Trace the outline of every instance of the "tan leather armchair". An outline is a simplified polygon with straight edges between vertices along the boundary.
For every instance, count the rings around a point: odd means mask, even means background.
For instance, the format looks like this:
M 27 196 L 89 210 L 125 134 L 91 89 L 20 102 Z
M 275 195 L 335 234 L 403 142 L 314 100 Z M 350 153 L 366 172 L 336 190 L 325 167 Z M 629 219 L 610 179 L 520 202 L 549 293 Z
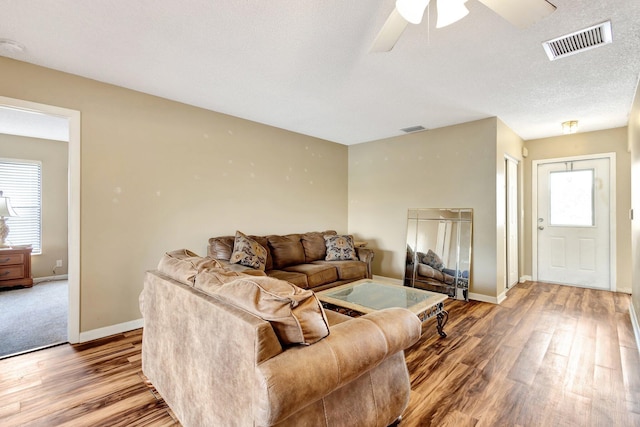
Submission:
M 393 423 L 402 413 L 408 403 L 410 386 L 403 350 L 419 339 L 422 325 L 415 315 L 404 309 L 388 309 L 357 318 L 352 318 L 326 311 L 330 334 L 312 345 L 282 346 L 270 323 L 234 305 L 214 294 L 208 294 L 188 284 L 179 282 L 157 271 L 146 273 L 141 305 L 144 321 L 142 370 L 184 426 L 379 426 L 383 427 Z

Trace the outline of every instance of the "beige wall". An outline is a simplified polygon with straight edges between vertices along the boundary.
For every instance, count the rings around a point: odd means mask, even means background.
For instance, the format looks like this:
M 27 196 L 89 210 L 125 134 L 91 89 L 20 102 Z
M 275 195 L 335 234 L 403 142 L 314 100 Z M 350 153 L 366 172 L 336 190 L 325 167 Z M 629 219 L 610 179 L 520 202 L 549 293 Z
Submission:
M 494 298 L 504 292 L 504 154 L 519 158 L 522 141 L 499 120 L 494 118 L 347 147 L 44 68 L 0 57 L 0 92 L 3 96 L 79 110 L 82 114 L 81 195 L 81 332 L 140 318 L 137 300 L 145 270 L 154 268 L 162 252 L 184 246 L 204 255 L 208 236 L 233 233 L 236 229 L 255 234 L 298 232 L 330 228 L 353 233 L 360 239 L 369 240 L 376 253 L 373 273 L 401 278 L 405 253 L 406 217 L 408 208 L 445 207 L 469 207 L 474 209 L 473 293 Z M 631 264 L 630 247 L 620 236 L 632 231 L 627 216 L 630 177 L 624 173 L 626 134 L 625 128 L 526 142 L 530 155 L 523 163 L 524 213 L 530 206 L 530 163 L 532 159 L 614 151 L 618 153 L 618 287 L 632 281 L 623 271 Z M 640 128 L 637 96 L 629 131 L 636 171 L 640 168 Z M 634 305 L 638 306 L 640 267 L 637 254 L 640 228 L 634 226 Z M 531 273 L 530 245 L 525 243 L 524 274 Z M 530 242 L 530 217 L 525 213 L 524 242 Z M 635 192 L 636 212 L 640 212 L 640 193 Z
M 632 299 L 632 307 L 635 311 L 636 319 L 640 317 L 640 86 L 638 86 L 629 118 L 628 133 L 629 146 L 631 150 L 631 157 L 632 183 L 631 187 L 632 195 L 632 205 L 634 213 L 634 218 L 632 222 L 631 239 L 632 252 L 631 263 Z
M 531 215 L 532 197 L 531 193 L 532 161 L 536 160 L 577 156 L 612 152 L 616 152 L 616 250 L 617 260 L 616 264 L 617 278 L 616 284 L 618 292 L 631 292 L 631 277 L 630 273 L 631 259 L 631 243 L 629 238 L 631 231 L 629 216 L 631 187 L 630 164 L 631 158 L 627 148 L 627 127 L 601 131 L 580 133 L 549 138 L 526 141 L 525 146 L 528 150 L 528 156 L 524 161 L 525 171 L 524 181 L 525 195 L 524 201 L 525 211 L 524 225 L 525 245 L 524 269 L 526 275 L 532 275 L 531 230 Z
M 145 270 L 154 268 L 163 251 L 186 247 L 204 255 L 209 236 L 234 233 L 236 229 L 253 234 L 300 232 L 332 228 L 340 232 L 347 232 L 347 147 L 267 126 L 5 58 L 0 58 L 0 93 L 4 96 L 81 111 L 81 332 L 139 319 L 138 299 Z
M 403 277 L 406 242 L 408 208 L 474 208 L 472 275 L 471 292 L 491 297 L 497 297 L 497 286 L 496 191 L 496 163 L 504 167 L 504 152 L 497 149 L 497 134 L 500 127 L 500 150 L 519 144 L 517 139 L 494 118 L 366 143 L 349 146 L 349 230 L 360 239 L 367 240 L 376 251 L 373 270 L 375 274 L 398 278 Z
M 54 275 L 53 268 L 57 260 L 63 260 L 63 268 L 55 268 L 55 274 L 67 274 L 68 235 L 67 230 L 67 211 L 68 201 L 67 192 L 68 186 L 67 182 L 68 144 L 64 142 L 0 134 L 0 157 L 27 160 L 36 160 L 42 162 L 42 254 L 32 256 L 32 274 L 34 278 L 50 276 Z

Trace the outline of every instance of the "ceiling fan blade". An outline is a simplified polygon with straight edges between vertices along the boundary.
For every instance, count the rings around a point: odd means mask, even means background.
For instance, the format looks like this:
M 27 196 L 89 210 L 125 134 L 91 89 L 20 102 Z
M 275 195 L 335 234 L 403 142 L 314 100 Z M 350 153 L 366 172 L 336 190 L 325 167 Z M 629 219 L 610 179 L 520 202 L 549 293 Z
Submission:
M 520 0 L 516 1 L 510 0 L 479 0 L 479 1 L 515 26 L 524 29 L 535 23 L 555 11 L 557 7 L 545 0 Z
M 403 18 L 395 7 L 393 10 L 375 39 L 369 52 L 389 52 L 395 45 L 408 24 L 408 21 Z

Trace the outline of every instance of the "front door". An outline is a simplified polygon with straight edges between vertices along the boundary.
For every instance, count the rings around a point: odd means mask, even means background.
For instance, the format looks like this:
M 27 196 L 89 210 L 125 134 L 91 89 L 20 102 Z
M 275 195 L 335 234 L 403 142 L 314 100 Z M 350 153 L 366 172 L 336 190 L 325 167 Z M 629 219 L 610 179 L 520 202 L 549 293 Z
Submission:
M 610 289 L 610 181 L 609 177 L 610 159 L 605 158 L 537 164 L 537 215 L 536 219 L 538 280 L 601 289 Z

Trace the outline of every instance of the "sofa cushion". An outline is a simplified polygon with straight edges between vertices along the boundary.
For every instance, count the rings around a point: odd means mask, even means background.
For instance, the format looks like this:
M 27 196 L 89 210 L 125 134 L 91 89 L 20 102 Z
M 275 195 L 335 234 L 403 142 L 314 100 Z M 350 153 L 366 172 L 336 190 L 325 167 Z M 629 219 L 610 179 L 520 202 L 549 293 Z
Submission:
M 444 277 L 443 273 L 435 269 L 431 266 L 423 263 L 417 263 L 417 274 L 424 277 L 433 278 L 440 281 L 443 281 Z
M 208 268 L 210 269 L 203 270 L 197 273 L 195 277 L 194 287 L 208 293 L 212 293 L 213 292 L 226 283 L 236 280 L 240 278 L 248 276 L 240 272 L 232 271 L 225 268 Z
M 258 270 L 250 267 L 244 266 L 240 264 L 232 264 L 226 260 L 217 260 L 222 266 L 226 270 L 249 275 L 258 276 L 265 276 L 267 275 L 265 271 Z
M 325 261 L 351 260 L 357 260 L 357 257 L 352 236 L 348 235 L 325 235 L 324 238 L 326 246 L 326 254 Z
M 330 334 L 327 319 L 319 301 L 312 291 L 303 289 L 284 281 L 268 277 L 254 277 L 250 278 L 241 278 L 225 284 L 218 289 L 215 293 L 231 303 L 261 318 L 270 322 L 282 345 L 300 344 L 311 345 Z
M 417 271 L 418 275 L 423 277 L 432 278 L 438 281 L 448 284 L 453 284 L 455 280 L 455 277 L 444 273 L 438 270 L 427 264 L 419 263 L 417 266 Z
M 236 263 L 253 268 L 264 271 L 266 264 L 267 250 L 257 242 L 239 231 L 237 231 L 235 236 L 234 247 L 230 260 L 232 264 Z
M 406 263 L 409 264 L 413 264 L 415 254 L 412 248 L 409 244 L 407 244 L 406 257 Z
M 286 281 L 304 289 L 308 289 L 309 287 L 307 280 L 307 276 L 302 273 L 290 271 L 276 270 L 271 270 L 266 272 L 269 277 L 271 277 Z
M 338 312 L 333 310 L 325 310 L 325 315 L 329 324 L 330 328 L 337 324 L 342 323 L 348 321 L 354 317 L 352 317 Z
M 323 232 L 312 232 L 301 234 L 301 242 L 303 246 L 305 255 L 305 262 L 308 263 L 318 260 L 324 260 L 326 256 L 326 245 L 323 235 L 337 235 L 336 231 L 332 230 L 330 230 Z
M 209 239 L 208 255 L 216 259 L 229 260 L 233 251 L 234 244 L 235 240 L 235 236 L 222 236 L 218 237 L 214 237 Z
M 197 273 L 206 268 L 218 268 L 222 267 L 220 263 L 214 259 L 210 258 L 204 258 L 187 249 L 181 249 L 165 253 L 159 262 L 157 269 L 164 274 L 182 283 L 193 286 L 195 279 Z
M 338 280 L 338 276 L 336 268 L 332 265 L 322 264 L 316 264 L 306 263 L 284 268 L 284 271 L 301 273 L 306 275 L 308 287 L 312 288 L 329 283 L 334 282 Z
M 362 279 L 367 277 L 367 264 L 363 262 L 359 261 L 314 261 L 312 264 L 330 265 L 335 267 L 337 271 L 340 280 L 349 280 Z
M 301 264 L 305 262 L 305 258 L 304 249 L 301 242 L 301 234 L 290 234 L 285 236 L 275 235 L 271 235 L 267 236 L 268 245 L 273 261 L 273 269 L 281 269 L 293 265 Z

